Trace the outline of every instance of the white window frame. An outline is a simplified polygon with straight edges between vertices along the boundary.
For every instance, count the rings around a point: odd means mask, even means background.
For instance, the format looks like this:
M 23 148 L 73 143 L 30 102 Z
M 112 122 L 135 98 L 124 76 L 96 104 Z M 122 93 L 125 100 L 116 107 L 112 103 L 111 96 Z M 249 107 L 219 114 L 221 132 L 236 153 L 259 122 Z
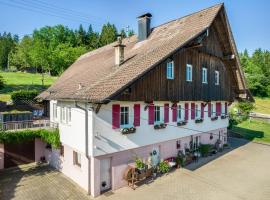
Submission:
M 61 123 L 66 123 L 67 122 L 66 119 L 67 121 L 66 116 L 66 108 L 62 106 L 60 110 L 61 111 L 60 115 L 60 119 Z
M 208 83 L 207 78 L 207 68 L 203 67 L 202 70 L 202 82 L 203 84 L 207 84 Z
M 197 104 L 195 104 L 195 119 L 200 119 L 200 112 L 199 105 Z
M 157 105 L 155 105 L 154 108 L 154 122 L 155 124 L 158 123 L 162 122 L 161 117 L 161 106 Z M 156 117 L 159 112 L 159 120 L 156 120 Z M 159 110 L 156 109 L 159 108 Z
M 177 107 L 177 121 L 182 121 L 184 118 L 184 111 L 183 113 L 184 106 L 182 104 L 178 104 Z
M 53 119 L 57 119 L 57 104 L 55 103 L 53 103 Z
M 186 67 L 186 81 L 191 82 L 192 82 L 192 65 L 191 64 L 187 64 Z
M 166 69 L 167 75 L 167 79 L 173 80 L 174 78 L 174 64 L 173 60 L 169 61 L 167 63 L 167 71 Z
M 211 103 L 211 117 L 215 117 L 216 115 L 214 104 L 215 103 Z
M 72 112 L 71 111 L 71 107 L 67 107 L 66 110 L 66 119 L 67 123 L 71 123 L 71 118 Z
M 128 127 L 130 123 L 130 107 L 128 106 L 120 106 L 120 127 L 123 128 Z M 122 113 L 124 118 L 123 121 L 124 122 L 126 121 L 126 115 L 124 114 L 127 114 L 127 123 L 124 123 L 122 125 Z M 122 112 L 122 109 L 124 109 L 127 108 L 127 110 L 123 110 Z
M 222 103 L 221 101 L 221 114 L 224 115 L 225 115 L 225 103 Z
M 219 71 L 215 71 L 215 75 L 214 79 L 215 81 L 215 85 L 219 85 L 220 80 L 219 77 Z

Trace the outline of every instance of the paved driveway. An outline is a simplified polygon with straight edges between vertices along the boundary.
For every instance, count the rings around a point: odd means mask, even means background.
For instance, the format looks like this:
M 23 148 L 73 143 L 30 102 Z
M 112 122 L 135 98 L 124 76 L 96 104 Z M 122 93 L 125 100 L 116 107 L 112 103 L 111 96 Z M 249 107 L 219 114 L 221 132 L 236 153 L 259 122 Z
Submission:
M 136 200 L 140 199 L 159 200 L 182 200 L 238 200 L 270 200 L 270 146 L 253 143 L 248 143 L 244 140 L 234 139 L 232 145 L 236 148 L 218 157 L 208 157 L 213 161 L 205 160 L 197 164 L 190 165 L 188 169 L 180 169 L 162 177 L 158 178 L 152 182 L 141 186 L 135 190 L 126 187 L 113 192 L 108 192 L 97 198 L 99 200 Z M 21 172 L 10 174 L 0 175 L 0 188 L 2 192 L 0 197 L 4 197 L 4 199 L 9 199 L 13 196 L 16 199 L 25 199 L 29 200 L 34 199 L 88 199 L 84 192 L 61 174 L 45 167 L 31 170 L 26 172 Z

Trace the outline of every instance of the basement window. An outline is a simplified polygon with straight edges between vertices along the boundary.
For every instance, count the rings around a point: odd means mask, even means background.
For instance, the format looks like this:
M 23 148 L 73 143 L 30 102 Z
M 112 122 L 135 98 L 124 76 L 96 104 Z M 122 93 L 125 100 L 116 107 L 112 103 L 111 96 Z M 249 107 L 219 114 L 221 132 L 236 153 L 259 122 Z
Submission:
M 174 79 L 174 62 L 172 61 L 168 61 L 167 64 L 167 79 L 172 79 L 170 80 Z
M 75 151 L 73 151 L 73 164 L 77 166 L 81 167 L 81 154 Z

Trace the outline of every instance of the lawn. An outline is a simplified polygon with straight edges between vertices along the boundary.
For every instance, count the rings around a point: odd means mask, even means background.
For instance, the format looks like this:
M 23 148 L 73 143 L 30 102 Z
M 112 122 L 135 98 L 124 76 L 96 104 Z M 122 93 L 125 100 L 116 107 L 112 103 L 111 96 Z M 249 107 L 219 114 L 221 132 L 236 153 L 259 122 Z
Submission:
M 9 101 L 10 99 L 10 94 L 14 91 L 20 90 L 23 89 L 35 89 L 39 91 L 42 91 L 49 87 L 57 78 L 58 77 L 54 77 L 46 75 L 44 81 L 44 88 L 42 85 L 42 78 L 41 74 L 37 74 L 20 72 L 1 72 L 0 70 L 0 75 L 4 78 L 5 82 L 5 86 L 4 89 L 0 90 L 0 101 Z
M 255 105 L 256 109 L 253 111 L 256 112 L 266 114 L 270 114 L 270 98 L 263 98 L 255 97 Z
M 263 121 L 255 120 L 250 120 L 252 121 L 247 120 L 233 127 L 232 130 L 233 131 L 240 134 L 241 135 L 246 139 L 258 142 L 270 143 L 270 123 L 268 123 Z

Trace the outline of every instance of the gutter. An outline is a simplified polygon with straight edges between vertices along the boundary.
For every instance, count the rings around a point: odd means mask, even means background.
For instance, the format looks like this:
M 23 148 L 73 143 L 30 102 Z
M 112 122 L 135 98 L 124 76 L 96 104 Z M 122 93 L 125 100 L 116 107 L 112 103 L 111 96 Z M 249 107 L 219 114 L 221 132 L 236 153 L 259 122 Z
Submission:
M 76 101 L 75 102 L 75 107 L 84 111 L 85 113 L 85 154 L 88 160 L 88 191 L 87 191 L 90 196 L 91 194 L 91 186 L 90 188 L 91 183 L 90 174 L 91 174 L 90 161 L 91 158 L 89 156 L 88 139 L 89 137 L 88 132 L 89 134 L 88 121 L 88 114 L 87 103 L 85 103 L 85 108 L 82 107 L 78 105 Z

